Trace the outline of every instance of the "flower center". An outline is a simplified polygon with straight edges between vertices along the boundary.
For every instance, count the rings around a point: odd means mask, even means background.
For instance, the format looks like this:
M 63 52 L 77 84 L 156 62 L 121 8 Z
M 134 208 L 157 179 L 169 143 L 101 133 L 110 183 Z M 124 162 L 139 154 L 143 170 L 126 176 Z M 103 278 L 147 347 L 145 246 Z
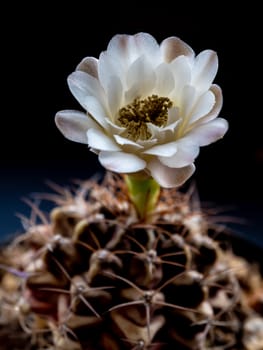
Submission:
M 118 125 L 126 128 L 125 134 L 124 136 L 136 142 L 138 139 L 145 140 L 149 139 L 151 135 L 150 131 L 148 130 L 147 123 L 151 123 L 157 126 L 162 126 L 166 125 L 168 117 L 168 109 L 172 107 L 172 102 L 169 98 L 165 97 L 160 97 L 156 95 L 152 95 L 144 99 L 140 99 L 136 98 L 132 103 L 120 109 L 119 112 Z

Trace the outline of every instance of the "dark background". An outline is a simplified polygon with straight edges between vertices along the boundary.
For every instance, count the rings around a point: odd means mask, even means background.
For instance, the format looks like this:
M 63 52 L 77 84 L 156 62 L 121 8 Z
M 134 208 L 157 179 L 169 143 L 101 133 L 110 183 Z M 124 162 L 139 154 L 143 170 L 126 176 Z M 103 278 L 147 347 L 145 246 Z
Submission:
M 106 47 L 112 36 L 118 33 L 134 34 L 141 31 L 149 32 L 160 42 L 168 36 L 177 36 L 184 40 L 198 53 L 206 48 L 217 51 L 219 58 L 219 70 L 215 80 L 223 89 L 224 103 L 221 115 L 229 121 L 230 128 L 225 137 L 212 145 L 203 148 L 196 162 L 197 169 L 191 180 L 196 183 L 201 201 L 209 201 L 223 208 L 231 208 L 233 216 L 242 217 L 247 222 L 236 229 L 263 242 L 263 184 L 262 96 L 261 78 L 262 74 L 262 56 L 260 52 L 262 44 L 260 10 L 252 3 L 230 8 L 220 2 L 205 4 L 194 2 L 185 2 L 185 7 L 174 1 L 163 1 L 156 3 L 144 1 L 108 2 L 69 1 L 66 5 L 55 1 L 51 4 L 39 1 L 35 4 L 16 4 L 11 2 L 2 9 L 1 48 L 1 77 L 0 170 L 0 236 L 21 230 L 21 225 L 15 214 L 19 212 L 28 215 L 30 209 L 20 200 L 34 192 L 50 191 L 44 182 L 48 179 L 66 186 L 74 177 L 83 179 L 104 171 L 100 166 L 96 156 L 89 152 L 87 146 L 66 140 L 56 128 L 54 118 L 57 111 L 65 109 L 82 109 L 67 88 L 66 78 L 84 56 L 98 56 Z

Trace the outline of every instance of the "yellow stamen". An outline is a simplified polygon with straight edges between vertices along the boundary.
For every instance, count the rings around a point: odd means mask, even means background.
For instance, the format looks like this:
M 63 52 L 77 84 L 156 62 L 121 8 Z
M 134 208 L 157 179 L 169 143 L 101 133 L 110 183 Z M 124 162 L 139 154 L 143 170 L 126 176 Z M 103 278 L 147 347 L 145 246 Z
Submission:
M 119 112 L 118 124 L 121 126 L 127 128 L 124 136 L 134 141 L 141 140 L 146 140 L 150 138 L 151 134 L 147 127 L 147 123 L 151 123 L 157 126 L 161 127 L 166 125 L 168 117 L 168 109 L 172 107 L 172 102 L 169 98 L 165 97 L 160 97 L 156 95 L 153 95 L 141 100 L 137 98 L 130 104 L 120 109 Z

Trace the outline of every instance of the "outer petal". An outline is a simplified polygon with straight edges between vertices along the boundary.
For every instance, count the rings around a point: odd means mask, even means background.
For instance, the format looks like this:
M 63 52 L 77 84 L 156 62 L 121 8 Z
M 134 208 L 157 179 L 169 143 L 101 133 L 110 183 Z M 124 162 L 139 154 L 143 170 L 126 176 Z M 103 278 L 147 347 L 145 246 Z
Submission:
M 160 46 L 161 51 L 165 62 L 170 62 L 177 57 L 181 55 L 184 55 L 189 57 L 192 58 L 194 57 L 194 52 L 190 46 L 189 46 L 183 41 L 177 37 L 170 37 L 163 40 L 163 41 Z
M 214 94 L 215 98 L 215 102 L 213 107 L 211 111 L 206 115 L 198 120 L 197 122 L 198 124 L 200 123 L 207 122 L 216 118 L 218 115 L 222 107 L 223 101 L 222 93 L 221 89 L 218 85 L 214 84 L 213 84 L 210 89 L 210 91 Z
M 159 157 L 160 161 L 165 165 L 172 168 L 181 168 L 189 165 L 193 163 L 199 152 L 199 145 L 198 143 L 194 143 L 192 139 L 189 137 L 187 138 L 183 138 L 177 141 L 176 144 L 177 148 L 177 152 L 174 155 L 166 157 L 163 156 Z
M 98 79 L 98 59 L 97 59 L 93 57 L 85 57 L 78 65 L 75 70 L 79 70 L 84 72 L 92 76 L 97 79 Z
M 130 64 L 140 56 L 142 55 L 146 55 L 152 59 L 158 55 L 159 50 L 159 46 L 157 42 L 154 37 L 147 33 L 141 32 L 134 35 L 127 35 L 119 34 L 114 36 L 109 43 L 107 48 L 107 52 L 112 56 L 120 59 L 127 64 Z
M 116 34 L 118 35 L 113 36 L 108 45 L 107 50 L 108 53 L 115 58 L 120 58 L 127 60 L 127 64 L 131 54 L 131 42 L 133 42 L 133 38 L 132 35 L 120 34 Z
M 104 96 L 102 89 L 98 80 L 92 76 L 82 71 L 78 70 L 69 75 L 68 79 L 68 83 L 70 90 L 73 95 L 78 101 L 82 106 L 84 109 L 88 109 L 85 107 L 87 107 L 85 101 L 87 96 L 95 96 L 99 99 L 102 100 Z
M 99 155 L 99 160 L 102 165 L 103 166 L 107 169 L 114 172 L 125 173 L 131 173 L 136 172 L 142 170 L 146 167 L 146 162 L 142 159 L 133 154 L 129 153 L 121 152 L 114 152 L 102 151 Z
M 108 118 L 108 117 L 105 110 L 98 99 L 92 96 L 86 96 L 85 101 L 86 109 L 89 114 L 104 128 L 107 129 L 109 124 L 108 123 L 106 119 Z
M 170 157 L 174 155 L 177 151 L 177 142 L 168 142 L 170 143 L 165 143 L 167 144 L 153 146 L 153 147 L 143 152 L 145 154 L 147 154 L 166 157 Z
M 221 118 L 217 118 L 207 123 L 203 124 L 202 124 L 193 128 L 186 136 L 186 138 L 188 138 L 193 142 L 197 143 L 200 146 L 205 146 L 223 137 L 226 132 L 228 129 L 228 123 L 225 119 Z
M 209 113 L 212 109 L 215 103 L 215 96 L 212 91 L 207 91 L 202 95 L 200 96 L 191 112 L 191 116 L 189 120 L 189 124 L 193 123 L 197 121 L 201 118 Z
M 192 73 L 192 84 L 196 86 L 196 88 L 200 91 L 204 91 L 209 89 L 214 79 L 218 69 L 218 58 L 216 52 L 215 52 L 211 50 L 205 50 L 200 53 L 196 58 Z
M 76 111 L 72 110 L 64 110 L 66 111 L 61 111 L 56 114 L 55 118 L 55 122 L 58 128 L 66 138 L 73 141 L 81 143 L 87 143 L 87 131 L 89 128 L 100 129 L 99 125 L 94 121 L 87 115 L 81 112 Z
M 134 35 L 134 40 L 135 46 L 138 52 L 138 56 L 145 55 L 155 66 L 159 63 L 161 62 L 161 58 L 159 45 L 154 37 L 147 33 L 141 32 Z
M 178 168 L 170 168 L 162 164 L 158 159 L 154 158 L 148 163 L 147 168 L 148 168 L 150 172 L 152 177 L 163 187 L 168 188 L 176 187 L 181 185 L 194 173 L 195 169 L 195 168 L 194 164 L 189 165 L 189 166 L 177 169 Z
M 88 143 L 91 148 L 103 151 L 119 151 L 121 150 L 114 141 L 114 140 L 109 137 L 102 131 L 97 129 L 92 129 L 92 128 L 87 131 L 87 137 Z

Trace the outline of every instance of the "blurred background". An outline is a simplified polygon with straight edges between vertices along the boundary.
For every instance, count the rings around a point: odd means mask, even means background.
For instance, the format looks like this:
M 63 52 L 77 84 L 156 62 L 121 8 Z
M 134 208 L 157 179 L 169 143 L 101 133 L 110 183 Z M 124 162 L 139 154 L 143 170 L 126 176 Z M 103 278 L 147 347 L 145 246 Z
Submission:
M 105 170 L 100 167 L 96 156 L 91 153 L 85 145 L 74 143 L 65 139 L 55 126 L 54 117 L 57 111 L 65 109 L 82 109 L 69 91 L 66 80 L 84 56 L 99 56 L 100 51 L 105 50 L 110 39 L 117 33 L 134 34 L 141 31 L 149 32 L 160 42 L 168 36 L 177 36 L 188 43 L 197 53 L 205 49 L 217 50 L 219 58 L 219 69 L 215 82 L 223 89 L 224 103 L 221 115 L 229 121 L 230 128 L 225 137 L 214 144 L 203 148 L 196 162 L 197 169 L 191 180 L 196 184 L 201 202 L 211 203 L 242 223 L 234 224 L 236 231 L 263 245 L 263 170 L 262 101 L 260 82 L 262 71 L 260 48 L 262 42 L 260 12 L 254 5 L 245 3 L 231 10 L 218 2 L 207 5 L 195 2 L 180 3 L 165 1 L 159 3 L 143 1 L 119 1 L 106 3 L 85 1 L 54 2 L 50 3 L 40 1 L 29 5 L 24 2 L 17 4 L 11 2 L 2 9 L 1 48 L 2 67 L 0 160 L 0 236 L 3 237 L 22 230 L 21 224 L 15 213 L 29 215 L 30 210 L 21 198 L 28 197 L 34 192 L 51 192 L 45 183 L 47 179 L 66 186 L 74 179 L 86 179 Z

